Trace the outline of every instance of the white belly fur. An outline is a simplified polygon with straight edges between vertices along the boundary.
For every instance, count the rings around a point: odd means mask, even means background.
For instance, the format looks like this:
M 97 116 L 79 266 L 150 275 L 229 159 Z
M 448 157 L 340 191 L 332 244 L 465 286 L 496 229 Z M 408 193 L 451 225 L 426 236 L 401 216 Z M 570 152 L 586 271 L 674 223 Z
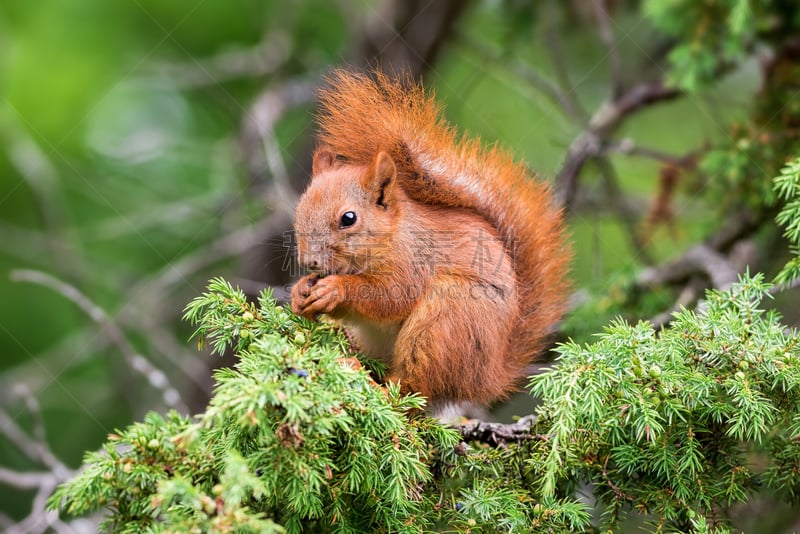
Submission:
M 371 357 L 379 359 L 388 364 L 391 363 L 391 359 L 395 343 L 403 322 L 389 323 L 378 323 L 365 320 L 362 318 L 346 318 L 339 321 L 346 329 L 357 345 L 357 349 Z

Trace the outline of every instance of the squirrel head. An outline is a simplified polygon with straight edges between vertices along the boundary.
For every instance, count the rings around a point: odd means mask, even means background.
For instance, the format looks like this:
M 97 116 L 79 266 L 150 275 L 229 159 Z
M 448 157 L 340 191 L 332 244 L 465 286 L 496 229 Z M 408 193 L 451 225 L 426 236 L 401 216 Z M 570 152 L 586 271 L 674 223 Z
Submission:
M 369 165 L 356 165 L 338 160 L 335 153 L 327 146 L 321 146 L 315 153 L 313 160 L 313 178 L 297 205 L 294 224 L 297 241 L 298 261 L 302 267 L 324 274 L 355 274 L 377 272 L 386 261 L 391 261 L 392 250 L 390 244 L 394 238 L 402 212 L 403 192 L 397 184 L 397 167 L 387 152 L 379 152 Z

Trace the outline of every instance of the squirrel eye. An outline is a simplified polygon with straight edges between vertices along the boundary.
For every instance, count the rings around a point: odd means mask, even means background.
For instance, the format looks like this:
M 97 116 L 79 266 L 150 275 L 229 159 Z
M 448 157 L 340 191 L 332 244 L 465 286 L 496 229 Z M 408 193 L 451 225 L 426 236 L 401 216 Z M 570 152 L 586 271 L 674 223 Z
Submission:
M 340 228 L 345 228 L 353 225 L 357 220 L 357 216 L 355 212 L 351 211 L 348 211 L 341 215 L 340 224 Z

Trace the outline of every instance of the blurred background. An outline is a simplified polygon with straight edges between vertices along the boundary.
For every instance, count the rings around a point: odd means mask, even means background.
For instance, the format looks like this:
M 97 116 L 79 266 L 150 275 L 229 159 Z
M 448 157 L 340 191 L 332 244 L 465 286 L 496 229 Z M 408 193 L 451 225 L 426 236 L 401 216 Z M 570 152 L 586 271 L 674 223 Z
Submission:
M 449 0 L 0 0 L 0 499 L 0 529 L 8 532 L 93 531 L 92 518 L 67 524 L 42 508 L 53 487 L 80 466 L 83 451 L 96 450 L 113 430 L 139 419 L 149 410 L 201 413 L 212 390 L 211 368 L 233 362 L 198 352 L 180 315 L 186 303 L 202 292 L 209 278 L 222 275 L 252 294 L 269 285 L 282 298 L 292 281 L 291 225 L 293 205 L 308 179 L 313 146 L 315 93 L 331 67 L 406 69 L 437 93 L 451 122 L 488 142 L 504 145 L 553 186 L 558 202 L 567 212 L 575 255 L 573 309 L 559 329 L 558 339 L 587 340 L 615 315 L 665 326 L 678 306 L 694 306 L 707 287 L 726 288 L 745 268 L 773 275 L 788 254 L 775 223 L 771 179 L 797 150 L 800 104 L 800 23 L 794 1 Z M 501 421 L 533 411 L 533 400 L 523 395 L 491 415 Z M 799 316 L 796 291 L 776 297 L 776 305 L 793 325 Z M 785 509 L 774 515 L 767 532 L 790 531 L 794 513 Z

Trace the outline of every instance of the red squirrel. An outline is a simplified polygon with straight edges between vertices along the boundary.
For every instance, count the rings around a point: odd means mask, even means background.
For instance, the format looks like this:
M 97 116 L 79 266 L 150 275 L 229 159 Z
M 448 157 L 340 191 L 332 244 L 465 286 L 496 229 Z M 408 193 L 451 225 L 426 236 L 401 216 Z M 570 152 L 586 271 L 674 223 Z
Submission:
M 292 311 L 311 319 L 323 313 L 343 325 L 359 350 L 389 363 L 388 381 L 399 381 L 403 392 L 420 392 L 433 403 L 468 401 L 483 404 L 504 398 L 519 385 L 526 368 L 547 345 L 548 335 L 565 310 L 568 285 L 566 280 L 569 258 L 560 211 L 553 207 L 549 187 L 499 148 L 484 149 L 477 140 L 460 137 L 442 117 L 440 107 L 422 87 L 406 79 L 397 81 L 380 72 L 369 74 L 335 71 L 320 94 L 319 145 L 313 157 L 313 176 L 296 209 L 295 227 L 299 264 L 313 272 L 299 280 L 291 290 Z

